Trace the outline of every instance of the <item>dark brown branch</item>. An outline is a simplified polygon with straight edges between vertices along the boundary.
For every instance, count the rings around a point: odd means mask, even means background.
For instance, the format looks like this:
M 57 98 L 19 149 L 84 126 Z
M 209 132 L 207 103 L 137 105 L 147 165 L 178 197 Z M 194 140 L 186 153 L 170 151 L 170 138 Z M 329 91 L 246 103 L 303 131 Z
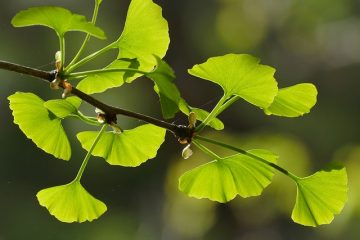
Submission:
M 148 116 L 120 108 L 111 106 L 104 103 L 98 100 L 74 87 L 71 88 L 71 93 L 84 101 L 101 110 L 105 113 L 107 123 L 116 123 L 116 115 L 120 114 L 126 116 L 140 120 L 166 129 L 174 133 L 177 138 L 181 141 L 186 142 L 190 142 L 193 134 L 193 129 L 186 126 L 165 122 L 165 121 Z M 57 76 L 57 71 L 44 71 L 33 68 L 12 63 L 0 60 L 0 69 L 2 69 L 24 74 L 42 79 L 48 82 L 52 82 Z M 65 81 L 61 81 L 59 85 L 61 88 L 65 89 Z

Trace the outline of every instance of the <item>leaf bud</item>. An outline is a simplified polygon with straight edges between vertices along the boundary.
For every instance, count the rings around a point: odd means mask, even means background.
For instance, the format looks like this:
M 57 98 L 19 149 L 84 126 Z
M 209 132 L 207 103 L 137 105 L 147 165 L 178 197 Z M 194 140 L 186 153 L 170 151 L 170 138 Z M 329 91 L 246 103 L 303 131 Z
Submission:
M 185 159 L 188 159 L 193 153 L 192 149 L 190 148 L 191 144 L 189 144 L 183 149 L 182 153 L 182 157 Z

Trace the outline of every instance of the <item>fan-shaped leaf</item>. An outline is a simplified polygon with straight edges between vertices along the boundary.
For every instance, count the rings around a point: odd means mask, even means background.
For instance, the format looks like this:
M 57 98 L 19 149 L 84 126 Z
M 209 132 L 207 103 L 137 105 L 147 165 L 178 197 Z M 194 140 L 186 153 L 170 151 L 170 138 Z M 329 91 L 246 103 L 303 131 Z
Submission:
M 59 36 L 63 36 L 66 32 L 71 31 L 78 31 L 87 33 L 93 36 L 101 39 L 105 39 L 105 35 L 103 31 L 99 28 L 95 26 L 90 22 L 88 22 L 84 16 L 71 13 L 69 10 L 60 7 L 48 6 L 44 6 L 42 7 L 33 7 L 26 10 L 21 11 L 14 16 L 12 20 L 12 25 L 15 27 L 23 27 L 37 25 L 45 26 L 51 28 L 55 30 Z
M 47 109 L 53 113 L 59 118 L 64 118 L 71 114 L 76 114 L 81 102 L 79 98 L 75 97 L 70 97 L 64 100 L 62 99 L 50 100 L 45 102 L 44 105 Z
M 223 88 L 225 95 L 229 97 L 235 95 L 240 97 L 253 104 L 262 108 L 267 108 L 272 103 L 277 92 L 277 83 L 273 76 L 276 70 L 268 66 L 259 64 L 259 59 L 249 55 L 243 54 L 226 54 L 228 55 L 210 58 L 204 63 L 196 65 L 188 71 L 190 74 L 203 79 L 208 80 L 220 85 Z
M 243 197 L 247 197 L 260 195 L 263 189 L 270 184 L 274 173 L 274 169 L 266 163 L 257 160 L 245 155 L 239 154 L 238 154 L 224 158 L 218 159 L 190 170 L 180 177 L 179 182 L 179 189 L 191 197 L 200 198 L 207 198 L 214 201 L 222 202 L 227 202 L 233 199 L 238 194 Z M 265 150 L 257 150 L 250 150 L 249 152 L 270 162 L 275 162 L 277 158 L 275 155 Z
M 308 83 L 301 83 L 303 84 L 298 84 L 290 87 L 279 89 L 278 93 L 273 102 L 269 107 L 265 109 L 265 113 L 270 115 L 271 114 L 288 117 L 297 117 L 309 112 L 311 108 L 315 105 L 317 96 L 317 91 L 316 87 L 312 84 Z
M 110 165 L 117 165 L 135 167 L 148 160 L 155 157 L 159 148 L 164 140 L 166 130 L 150 124 L 146 124 L 130 130 L 126 130 L 122 132 L 108 132 L 104 133 L 98 142 L 92 153 L 95 156 L 103 157 Z M 98 132 L 89 131 L 77 134 L 77 137 L 84 149 L 89 150 L 96 137 Z
M 297 196 L 295 205 L 292 214 L 292 219 L 296 222 L 300 224 L 313 227 L 324 224 L 329 224 L 333 219 L 335 214 L 337 214 L 341 212 L 347 199 L 347 176 L 345 168 L 340 169 L 334 169 L 327 171 L 320 171 L 308 177 L 297 179 Z
M 135 58 L 139 59 L 141 66 L 145 66 L 145 70 L 151 70 L 155 64 L 153 55 L 157 55 L 161 58 L 165 56 L 170 41 L 168 31 L 168 25 L 166 20 L 162 16 L 162 9 L 150 0 L 132 0 L 129 7 L 125 24 L 124 29 L 118 41 L 119 53 L 119 58 Z
M 55 216 L 60 221 L 69 223 L 74 222 L 78 222 L 91 221 L 101 216 L 107 209 L 106 205 L 102 202 L 95 198 L 87 192 L 85 188 L 81 185 L 79 181 L 74 181 L 70 183 L 65 185 L 57 186 L 41 190 L 37 194 L 37 198 L 41 206 L 43 206 L 47 208 L 51 215 Z
M 36 95 L 29 93 L 18 92 L 8 97 L 10 103 L 10 107 L 13 112 L 14 119 L 14 123 L 16 123 L 28 138 L 29 138 L 40 148 L 46 152 L 53 155 L 58 158 L 66 160 L 70 159 L 71 153 L 71 148 L 65 132 L 61 124 L 61 119 L 57 118 L 54 114 L 44 107 L 44 101 Z

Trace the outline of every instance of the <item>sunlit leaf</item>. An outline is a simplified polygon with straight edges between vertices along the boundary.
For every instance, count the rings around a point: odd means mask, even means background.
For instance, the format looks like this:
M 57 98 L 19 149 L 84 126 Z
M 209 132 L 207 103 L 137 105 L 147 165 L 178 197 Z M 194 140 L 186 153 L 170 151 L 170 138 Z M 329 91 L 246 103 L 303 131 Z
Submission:
M 242 197 L 247 197 L 260 195 L 265 187 L 270 184 L 275 170 L 267 164 L 242 154 L 237 154 L 224 158 L 218 159 L 200 166 L 189 171 L 182 175 L 179 180 L 179 189 L 191 197 L 200 198 L 207 198 L 214 201 L 222 202 L 222 203 L 230 201 L 238 195 Z M 247 151 L 272 163 L 276 162 L 277 156 L 265 150 L 260 150 L 256 149 Z
M 45 107 L 59 118 L 64 118 L 71 114 L 76 114 L 77 110 L 80 105 L 79 103 L 81 103 L 77 97 L 70 97 L 68 98 L 63 100 L 63 99 L 50 100 L 45 102 L 44 105 Z
M 126 130 L 122 132 L 107 132 L 103 134 L 93 151 L 92 154 L 103 158 L 111 165 L 117 165 L 133 167 L 139 166 L 142 163 L 156 156 L 157 152 L 164 140 L 166 130 L 150 124 L 146 124 L 130 130 Z M 98 133 L 93 131 L 88 131 L 77 134 L 77 137 L 84 149 L 89 150 Z
M 41 206 L 47 208 L 51 215 L 55 216 L 59 220 L 66 223 L 91 221 L 100 217 L 107 209 L 106 205 L 102 202 L 95 198 L 90 194 L 86 190 L 80 183 L 79 181 L 74 181 L 70 183 L 65 185 L 57 186 L 41 190 L 37 194 L 37 198 Z
M 295 205 L 292 214 L 292 219 L 296 222 L 303 225 L 316 227 L 315 226 L 331 223 L 334 217 L 334 214 L 339 214 L 343 208 L 345 203 L 347 200 L 347 174 L 345 168 L 339 169 L 326 170 L 320 171 L 308 177 L 297 179 L 297 196 Z
M 209 114 L 209 112 L 199 108 L 195 108 L 188 105 L 184 99 L 181 99 L 179 103 L 179 105 L 180 111 L 189 116 L 190 112 L 195 112 L 196 116 L 196 119 L 201 122 L 205 120 L 205 119 Z M 222 121 L 220 119 L 216 118 L 215 118 L 210 121 L 209 126 L 215 129 L 216 130 L 220 130 L 224 129 L 224 125 Z
M 10 107 L 13 112 L 14 119 L 14 123 L 16 123 L 28 138 L 29 138 L 40 148 L 46 152 L 53 155 L 58 158 L 66 160 L 70 159 L 71 153 L 71 148 L 65 132 L 61 124 L 61 119 L 57 117 L 46 108 L 45 108 L 43 99 L 31 93 L 18 92 L 8 97 L 10 103 Z
M 155 85 L 155 90 L 158 94 L 160 98 L 160 101 L 163 115 L 166 119 L 174 117 L 174 116 L 179 110 L 180 93 L 173 81 L 175 79 L 175 75 L 173 71 L 169 65 L 164 61 L 159 58 L 160 57 L 154 56 L 157 60 L 157 65 L 155 70 L 145 75 L 149 78 L 154 81 Z
M 125 24 L 124 29 L 118 41 L 119 51 L 119 58 L 138 58 L 141 63 L 141 66 L 147 66 L 146 70 L 151 70 L 155 64 L 153 55 L 159 56 L 161 58 L 165 56 L 170 41 L 169 37 L 167 21 L 162 16 L 162 8 L 150 0 L 132 0 L 129 7 Z
M 116 72 L 100 73 L 94 74 L 87 77 L 78 83 L 77 87 L 78 89 L 88 94 L 99 93 L 103 92 L 108 89 L 121 86 L 126 81 L 130 82 L 141 75 L 130 72 L 120 71 L 121 72 Z M 118 59 L 103 69 L 120 69 L 129 68 L 138 69 L 140 63 L 135 59 L 127 59 Z
M 192 69 L 188 70 L 190 74 L 203 79 L 208 80 L 220 85 L 223 89 L 225 94 L 229 97 L 235 95 L 240 97 L 253 104 L 262 108 L 267 108 L 273 101 L 277 93 L 277 83 L 273 76 L 276 70 L 268 66 L 259 64 L 259 59 L 249 55 L 243 54 L 228 54 L 223 56 L 209 58 L 205 63 L 195 65 Z
M 312 84 L 308 83 L 301 83 L 303 84 L 298 84 L 290 87 L 279 89 L 278 93 L 273 102 L 269 107 L 265 109 L 265 113 L 270 115 L 271 114 L 280 116 L 291 117 L 297 117 L 309 112 L 311 108 L 315 105 L 317 96 L 317 91 L 316 87 Z
M 44 6 L 40 7 L 33 7 L 26 10 L 21 11 L 14 16 L 11 23 L 15 27 L 22 27 L 38 25 L 45 26 L 51 28 L 55 30 L 59 36 L 63 36 L 66 32 L 71 31 L 78 31 L 87 33 L 93 36 L 101 39 L 105 39 L 105 35 L 102 30 L 86 20 L 85 16 L 80 15 L 71 13 L 69 10 L 60 7 L 50 6 Z

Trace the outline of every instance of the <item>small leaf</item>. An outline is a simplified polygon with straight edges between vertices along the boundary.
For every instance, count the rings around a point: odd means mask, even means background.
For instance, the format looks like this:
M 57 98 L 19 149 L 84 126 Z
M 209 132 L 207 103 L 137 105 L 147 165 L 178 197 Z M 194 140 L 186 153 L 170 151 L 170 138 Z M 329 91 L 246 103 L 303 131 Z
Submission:
M 154 90 L 159 94 L 163 117 L 167 119 L 172 118 L 179 110 L 180 93 L 173 81 L 175 79 L 175 75 L 173 71 L 169 65 L 164 61 L 159 58 L 160 57 L 154 56 L 157 60 L 157 65 L 155 70 L 145 75 L 149 78 L 155 82 Z
M 316 87 L 312 84 L 308 83 L 301 83 L 303 84 L 298 84 L 290 87 L 279 89 L 278 93 L 273 102 L 269 107 L 264 110 L 266 114 L 270 115 L 271 114 L 279 116 L 292 117 L 297 117 L 309 112 L 311 108 L 315 105 L 317 98 L 317 91 Z
M 64 118 L 71 114 L 76 114 L 79 106 L 78 101 L 79 99 L 76 97 L 71 97 L 64 100 L 62 99 L 50 100 L 45 102 L 44 105 L 45 107 L 59 118 Z
M 92 221 L 100 217 L 107 209 L 106 205 L 102 202 L 95 198 L 90 194 L 86 190 L 80 183 L 79 181 L 74 181 L 65 185 L 57 186 L 41 190 L 37 194 L 37 198 L 41 206 L 47 208 L 50 214 L 54 216 L 59 220 L 66 223 Z
M 76 88 L 88 94 L 99 93 L 103 92 L 108 89 L 121 86 L 125 81 L 130 82 L 140 76 L 142 74 L 120 71 L 122 72 L 117 72 L 99 73 L 91 75 L 80 81 Z M 128 59 L 125 58 L 121 59 L 116 60 L 103 69 L 119 69 L 128 68 L 139 69 L 139 62 L 135 59 Z
M 10 103 L 10 107 L 13 112 L 14 119 L 14 123 L 16 123 L 28 138 L 29 138 L 40 148 L 46 152 L 53 155 L 58 158 L 66 160 L 70 159 L 71 155 L 71 147 L 65 132 L 61 124 L 61 120 L 46 108 L 44 106 L 44 101 L 37 96 L 31 93 L 26 93 L 18 92 L 8 97 Z
M 138 166 L 149 159 L 154 158 L 157 154 L 157 152 L 164 140 L 166 130 L 162 128 L 150 124 L 146 124 L 130 130 L 126 130 L 122 132 L 108 132 L 104 133 L 98 142 L 92 153 L 92 155 L 104 158 L 109 164 L 132 167 Z M 77 134 L 77 137 L 84 149 L 88 151 L 92 144 L 98 133 L 93 131 L 88 131 Z
M 297 196 L 295 205 L 292 214 L 292 219 L 297 223 L 307 226 L 312 226 L 314 227 L 319 225 L 331 223 L 334 217 L 334 214 L 339 214 L 343 208 L 345 203 L 347 200 L 347 174 L 345 168 L 335 169 L 327 171 L 320 171 L 308 177 L 301 178 L 296 181 L 297 185 Z
M 213 161 L 195 168 L 182 175 L 179 180 L 179 189 L 191 197 L 200 198 L 207 198 L 211 200 L 224 203 L 229 201 L 236 197 L 237 194 L 245 198 L 247 197 L 260 195 L 263 189 L 270 184 L 275 170 L 267 164 L 242 154 L 237 154 L 225 158 L 217 159 Z M 254 149 L 254 150 L 247 151 L 272 163 L 276 162 L 277 156 L 265 150 Z
M 170 42 L 167 21 L 162 16 L 162 8 L 150 0 L 132 0 L 129 7 L 125 24 L 124 29 L 118 41 L 119 53 L 119 58 L 138 58 L 141 63 L 141 66 L 146 66 L 145 71 L 153 69 L 154 64 L 154 59 L 153 55 L 157 55 L 161 58 L 165 56 L 167 50 Z
M 255 105 L 261 108 L 267 108 L 272 103 L 277 92 L 277 83 L 273 76 L 276 70 L 268 66 L 259 64 L 259 59 L 249 55 L 243 54 L 226 54 L 228 55 L 210 58 L 204 63 L 196 65 L 188 71 L 191 75 L 207 80 L 211 81 L 219 85 L 223 88 L 225 95 L 229 97 L 233 95 L 238 96 Z
M 69 10 L 60 7 L 48 6 L 41 7 L 33 7 L 26 10 L 21 11 L 14 16 L 11 23 L 15 27 L 22 27 L 38 25 L 45 26 L 51 28 L 55 30 L 59 36 L 64 36 L 65 33 L 69 31 L 78 31 L 87 33 L 95 37 L 102 39 L 106 38 L 104 33 L 102 30 L 86 20 L 85 16 L 80 15 L 71 13 Z
M 195 108 L 188 105 L 186 101 L 183 99 L 181 99 L 179 103 L 179 105 L 180 111 L 189 116 L 190 112 L 194 112 L 196 115 L 196 119 L 199 121 L 203 122 L 209 114 L 209 112 L 199 108 Z M 220 130 L 224 129 L 224 125 L 222 121 L 220 119 L 216 118 L 215 118 L 210 121 L 209 126 L 215 129 L 216 130 Z

